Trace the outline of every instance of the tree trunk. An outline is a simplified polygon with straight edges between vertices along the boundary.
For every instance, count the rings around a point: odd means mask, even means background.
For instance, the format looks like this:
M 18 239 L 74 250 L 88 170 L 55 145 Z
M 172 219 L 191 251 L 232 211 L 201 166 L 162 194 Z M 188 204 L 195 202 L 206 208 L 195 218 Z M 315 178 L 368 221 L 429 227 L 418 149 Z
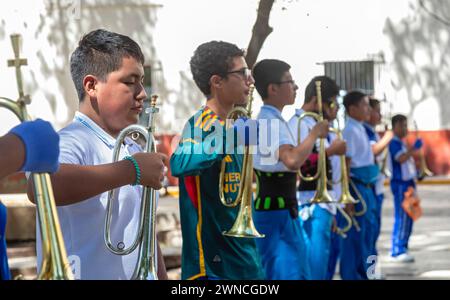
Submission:
M 274 0 L 260 0 L 259 5 L 257 12 L 257 18 L 254 25 L 252 32 L 252 36 L 247 49 L 246 60 L 248 67 L 252 68 L 256 61 L 263 44 L 267 37 L 273 30 L 273 28 L 269 26 L 269 19 Z

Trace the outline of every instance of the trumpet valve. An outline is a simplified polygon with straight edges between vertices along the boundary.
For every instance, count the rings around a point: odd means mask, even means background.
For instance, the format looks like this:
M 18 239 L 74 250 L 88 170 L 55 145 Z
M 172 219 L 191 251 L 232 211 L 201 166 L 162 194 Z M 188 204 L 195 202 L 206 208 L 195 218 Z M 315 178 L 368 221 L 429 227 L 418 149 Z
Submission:
M 150 103 L 150 107 L 156 107 L 156 103 L 158 98 L 158 95 L 152 95 L 151 98 Z

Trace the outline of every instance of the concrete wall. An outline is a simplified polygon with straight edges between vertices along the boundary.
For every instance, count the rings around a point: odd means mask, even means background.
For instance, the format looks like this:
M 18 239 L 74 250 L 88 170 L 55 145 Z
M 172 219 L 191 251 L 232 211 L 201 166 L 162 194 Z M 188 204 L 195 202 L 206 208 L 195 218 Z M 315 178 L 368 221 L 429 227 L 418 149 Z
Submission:
M 137 41 L 142 47 L 147 63 L 152 64 L 156 56 L 156 51 L 153 40 L 155 35 L 154 28 L 156 21 L 156 12 L 160 5 L 147 1 L 133 0 L 117 1 L 96 0 L 98 1 L 76 0 L 61 1 L 57 0 L 36 1 L 18 0 L 13 2 L 3 3 L 0 15 L 0 60 L 5 61 L 13 56 L 9 38 L 10 33 L 19 33 L 23 36 L 22 49 L 22 56 L 28 58 L 28 66 L 23 68 L 23 73 L 26 92 L 31 95 L 32 101 L 28 111 L 36 117 L 40 117 L 51 121 L 56 128 L 61 128 L 71 121 L 78 106 L 78 101 L 69 72 L 69 58 L 83 34 L 98 28 L 102 28 L 128 35 Z M 13 99 L 17 98 L 17 92 L 13 68 L 6 68 L 6 63 L 0 63 L 1 95 Z M 16 120 L 9 114 L 0 111 L 1 124 L 0 129 L 0 134 L 5 132 Z
M 24 68 L 26 89 L 32 96 L 33 102 L 29 109 L 34 116 L 51 120 L 58 129 L 70 121 L 77 106 L 77 99 L 69 76 L 68 59 L 82 33 L 100 27 L 130 35 L 141 44 L 149 63 L 154 67 L 154 92 L 160 94 L 163 104 L 158 126 L 160 133 L 170 134 L 179 133 L 184 122 L 204 101 L 191 79 L 189 60 L 199 43 L 215 39 L 230 41 L 242 47 L 247 47 L 256 14 L 258 0 L 124 0 L 70 0 L 62 1 L 52 0 L 38 1 L 17 0 L 3 3 L 0 14 L 0 95 L 15 98 L 16 94 L 14 73 L 1 62 L 13 56 L 8 37 L 11 32 L 20 32 L 24 39 L 22 54 L 29 59 L 29 67 Z M 385 114 L 403 113 L 416 120 L 420 130 L 445 133 L 450 127 L 450 106 L 445 105 L 450 91 L 448 81 L 450 77 L 449 30 L 445 17 L 450 15 L 450 2 L 443 0 L 424 0 L 422 8 L 418 0 L 340 0 L 305 0 L 299 1 L 277 0 L 273 8 L 270 21 L 274 30 L 265 43 L 258 59 L 277 58 L 285 60 L 292 65 L 292 73 L 300 88 L 295 106 L 286 108 L 283 114 L 288 119 L 296 108 L 301 105 L 305 86 L 314 75 L 323 73 L 323 66 L 316 63 L 332 60 L 359 60 L 375 58 L 385 60 L 377 85 L 376 96 L 387 99 L 388 104 L 383 107 Z M 14 124 L 12 116 L 0 112 L 0 135 Z M 450 161 L 449 153 L 438 161 Z M 260 104 L 257 97 L 255 112 Z

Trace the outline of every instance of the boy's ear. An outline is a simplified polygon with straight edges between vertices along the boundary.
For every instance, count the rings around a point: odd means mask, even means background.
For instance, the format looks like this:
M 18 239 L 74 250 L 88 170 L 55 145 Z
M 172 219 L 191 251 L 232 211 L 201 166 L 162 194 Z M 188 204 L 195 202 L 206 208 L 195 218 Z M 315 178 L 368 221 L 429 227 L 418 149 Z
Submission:
M 269 84 L 267 87 L 267 92 L 268 96 L 270 96 L 276 93 L 277 89 L 277 88 L 275 84 Z
M 216 88 L 214 89 L 221 88 L 222 84 L 222 80 L 223 78 L 218 75 L 213 75 L 212 77 L 211 75 L 210 82 L 210 86 Z
M 92 75 L 86 75 L 83 80 L 83 84 L 85 92 L 89 97 L 95 97 L 96 95 L 97 89 L 97 85 L 98 81 L 96 77 Z
M 350 105 L 348 108 L 348 113 L 349 115 L 353 115 L 355 107 L 354 105 Z

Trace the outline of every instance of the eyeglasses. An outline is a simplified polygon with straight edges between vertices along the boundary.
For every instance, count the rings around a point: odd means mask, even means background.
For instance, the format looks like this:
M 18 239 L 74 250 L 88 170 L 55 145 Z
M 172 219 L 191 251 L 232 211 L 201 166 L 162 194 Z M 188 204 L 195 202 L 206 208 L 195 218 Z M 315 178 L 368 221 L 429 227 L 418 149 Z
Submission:
M 242 76 L 245 80 L 249 80 L 251 77 L 251 70 L 247 68 L 243 68 L 241 69 L 227 72 L 226 74 L 238 74 Z
M 289 83 L 293 85 L 294 85 L 296 84 L 294 80 L 284 80 L 286 81 L 275 82 L 275 84 L 282 84 Z

